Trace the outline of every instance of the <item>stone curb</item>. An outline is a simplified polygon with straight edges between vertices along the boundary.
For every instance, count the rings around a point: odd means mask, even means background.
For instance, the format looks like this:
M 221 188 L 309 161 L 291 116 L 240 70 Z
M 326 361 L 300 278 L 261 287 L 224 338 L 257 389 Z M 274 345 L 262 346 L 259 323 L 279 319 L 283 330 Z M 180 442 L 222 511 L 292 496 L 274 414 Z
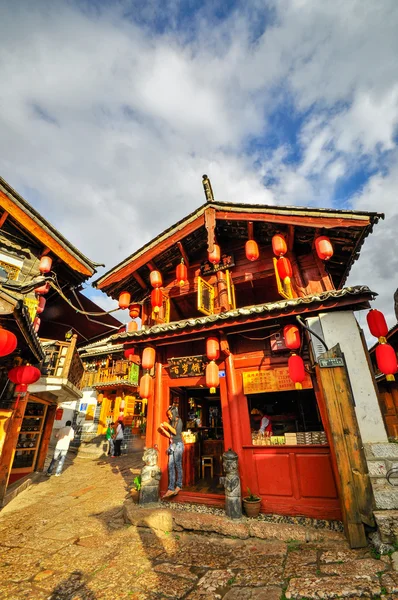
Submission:
M 125 522 L 138 527 L 148 528 L 162 533 L 174 531 L 187 531 L 211 533 L 242 539 L 255 538 L 270 540 L 308 542 L 337 541 L 345 541 L 345 535 L 339 532 L 290 524 L 265 522 L 243 518 L 238 520 L 231 520 L 223 516 L 160 508 L 144 508 L 137 505 L 129 498 L 123 505 L 123 514 Z

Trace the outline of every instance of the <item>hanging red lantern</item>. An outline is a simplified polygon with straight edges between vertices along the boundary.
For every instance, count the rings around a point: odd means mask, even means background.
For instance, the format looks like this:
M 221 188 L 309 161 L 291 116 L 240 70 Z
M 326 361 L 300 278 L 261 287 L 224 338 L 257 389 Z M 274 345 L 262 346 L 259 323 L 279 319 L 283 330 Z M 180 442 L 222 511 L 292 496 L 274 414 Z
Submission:
M 121 309 L 126 309 L 129 307 L 131 300 L 131 294 L 125 291 L 120 293 L 118 302 L 120 310 Z
M 367 321 L 369 329 L 372 335 L 378 339 L 380 343 L 386 343 L 386 337 L 388 333 L 388 328 L 386 320 L 383 313 L 376 309 L 371 309 L 367 315 Z
M 385 343 L 377 346 L 376 349 L 376 357 L 377 365 L 380 371 L 385 375 L 387 381 L 395 381 L 394 374 L 398 371 L 397 360 L 397 356 L 393 348 L 390 344 Z
M 150 274 L 150 282 L 153 288 L 159 288 L 163 285 L 162 276 L 160 272 L 156 270 L 152 270 Z
M 44 295 L 48 293 L 50 289 L 50 284 L 48 281 L 40 286 L 34 289 L 35 293 L 39 295 Z
M 139 390 L 139 394 L 141 398 L 144 402 L 148 400 L 152 396 L 153 392 L 153 380 L 149 373 L 145 373 L 141 378 L 140 381 Z
M 272 246 L 274 254 L 279 257 L 282 256 L 287 253 L 287 244 L 285 239 L 282 235 L 278 234 L 277 234 L 273 236 L 272 241 Z
M 257 260 L 259 257 L 259 249 L 257 244 L 255 240 L 248 240 L 245 245 L 245 249 L 246 257 L 248 260 L 253 261 Z
M 14 352 L 17 346 L 17 338 L 14 333 L 0 327 L 0 357 L 6 356 Z
M 130 304 L 129 309 L 129 316 L 133 319 L 134 319 L 140 316 L 140 304 L 136 304 L 138 303 L 134 304 Z
M 42 274 L 47 273 L 51 271 L 52 263 L 52 259 L 48 256 L 42 256 L 40 260 L 39 267 L 39 269 Z
M 286 347 L 291 350 L 295 350 L 300 348 L 301 342 L 300 332 L 298 327 L 294 325 L 285 325 L 283 332 L 284 340 Z
M 151 305 L 155 313 L 158 313 L 163 304 L 163 296 L 162 292 L 160 288 L 156 288 L 152 290 L 151 295 Z
M 278 259 L 277 264 L 278 273 L 281 279 L 285 282 L 286 279 L 290 279 L 292 276 L 292 267 L 289 259 L 284 257 L 282 257 Z
M 181 259 L 181 262 L 177 265 L 176 270 L 176 277 L 179 287 L 183 287 L 187 281 L 188 277 L 187 272 L 187 268 L 185 264 L 183 259 Z
M 210 389 L 210 393 L 213 394 L 216 392 L 216 389 L 219 385 L 219 370 L 217 365 L 214 361 L 210 361 L 206 367 L 206 386 Z
M 136 321 L 131 321 L 127 323 L 126 327 L 126 331 L 129 332 L 134 332 L 138 330 L 138 325 Z
M 36 333 L 38 333 L 40 327 L 41 321 L 41 319 L 40 318 L 36 316 L 34 319 L 33 324 L 33 328 Z
M 334 251 L 329 238 L 325 236 L 320 236 L 315 239 L 315 246 L 318 257 L 322 260 L 328 261 L 333 255 Z
M 124 351 L 124 357 L 128 360 L 130 361 L 135 354 L 135 349 L 136 348 L 132 347 L 127 349 Z
M 220 354 L 220 344 L 218 338 L 214 337 L 210 337 L 206 339 L 206 353 L 207 357 L 210 361 L 214 361 L 218 359 Z
M 124 412 L 125 406 L 125 401 L 123 398 L 120 403 L 119 410 L 122 412 Z
M 16 389 L 17 392 L 27 392 L 27 386 L 36 382 L 42 376 L 39 369 L 30 365 L 24 365 L 22 366 L 15 367 L 8 372 L 8 378 L 17 386 Z
M 154 366 L 155 365 L 156 353 L 155 349 L 152 347 L 148 346 L 143 350 L 142 357 L 142 368 L 145 369 L 151 370 Z
M 295 389 L 302 389 L 302 383 L 305 378 L 305 369 L 303 359 L 299 356 L 293 353 L 289 358 L 288 363 L 289 375 L 291 379 L 295 384 Z
M 46 303 L 46 299 L 42 296 L 40 296 L 39 301 L 37 306 L 36 311 L 37 314 L 41 314 L 44 310 Z
M 217 264 L 220 262 L 221 254 L 220 246 L 214 243 L 213 247 L 213 251 L 208 253 L 208 260 L 213 264 Z

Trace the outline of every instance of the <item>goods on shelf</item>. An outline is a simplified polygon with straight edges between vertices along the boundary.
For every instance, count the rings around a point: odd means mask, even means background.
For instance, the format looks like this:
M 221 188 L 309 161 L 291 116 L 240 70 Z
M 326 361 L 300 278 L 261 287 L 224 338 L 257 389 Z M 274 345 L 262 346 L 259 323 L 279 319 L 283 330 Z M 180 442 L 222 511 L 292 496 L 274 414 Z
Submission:
M 252 444 L 256 445 L 316 445 L 327 444 L 326 432 L 322 431 L 307 432 L 287 433 L 282 436 L 272 436 L 270 437 L 259 432 L 252 432 Z
M 198 436 L 197 432 L 193 432 L 190 430 L 186 431 L 188 432 L 182 432 L 182 438 L 185 444 L 186 443 L 194 443 L 198 441 Z

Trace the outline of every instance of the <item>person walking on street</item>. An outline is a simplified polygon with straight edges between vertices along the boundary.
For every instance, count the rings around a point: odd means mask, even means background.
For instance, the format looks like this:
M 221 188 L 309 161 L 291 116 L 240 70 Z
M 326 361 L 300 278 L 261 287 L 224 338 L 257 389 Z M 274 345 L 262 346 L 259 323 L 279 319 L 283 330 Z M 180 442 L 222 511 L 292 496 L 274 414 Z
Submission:
M 116 430 L 114 436 L 114 452 L 113 457 L 116 457 L 121 456 L 121 445 L 124 438 L 124 423 L 120 420 L 118 420 Z
M 61 475 L 65 459 L 69 448 L 70 442 L 74 439 L 75 435 L 74 429 L 71 427 L 72 423 L 70 420 L 66 422 L 65 426 L 58 430 L 55 436 L 58 440 L 55 449 L 54 454 L 47 471 L 47 476 L 51 476 L 54 468 L 55 463 L 58 462 L 55 474 L 57 477 Z
M 114 454 L 114 442 L 113 438 L 115 431 L 114 432 L 114 427 L 115 423 L 111 422 L 108 426 L 108 427 L 106 431 L 106 438 L 108 445 L 108 450 L 107 455 L 109 456 L 113 456 Z

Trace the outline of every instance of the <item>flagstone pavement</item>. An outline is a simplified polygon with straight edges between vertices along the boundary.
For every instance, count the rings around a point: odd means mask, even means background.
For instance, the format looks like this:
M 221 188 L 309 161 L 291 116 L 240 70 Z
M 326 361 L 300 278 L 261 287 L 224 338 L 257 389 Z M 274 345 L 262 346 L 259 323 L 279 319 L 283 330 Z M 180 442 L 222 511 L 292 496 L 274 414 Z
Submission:
M 64 472 L 59 478 L 41 476 L 37 482 L 18 496 L 0 512 L 0 599 L 101 600 L 187 599 L 262 600 L 301 599 L 364 598 L 398 600 L 398 561 L 395 555 L 375 559 L 369 549 L 351 551 L 342 538 L 306 542 L 292 539 L 281 541 L 274 534 L 272 539 L 227 537 L 208 532 L 166 531 L 135 526 L 125 520 L 123 503 L 130 494 L 132 482 L 141 464 L 140 455 L 100 460 L 79 459 L 73 456 L 67 460 Z

